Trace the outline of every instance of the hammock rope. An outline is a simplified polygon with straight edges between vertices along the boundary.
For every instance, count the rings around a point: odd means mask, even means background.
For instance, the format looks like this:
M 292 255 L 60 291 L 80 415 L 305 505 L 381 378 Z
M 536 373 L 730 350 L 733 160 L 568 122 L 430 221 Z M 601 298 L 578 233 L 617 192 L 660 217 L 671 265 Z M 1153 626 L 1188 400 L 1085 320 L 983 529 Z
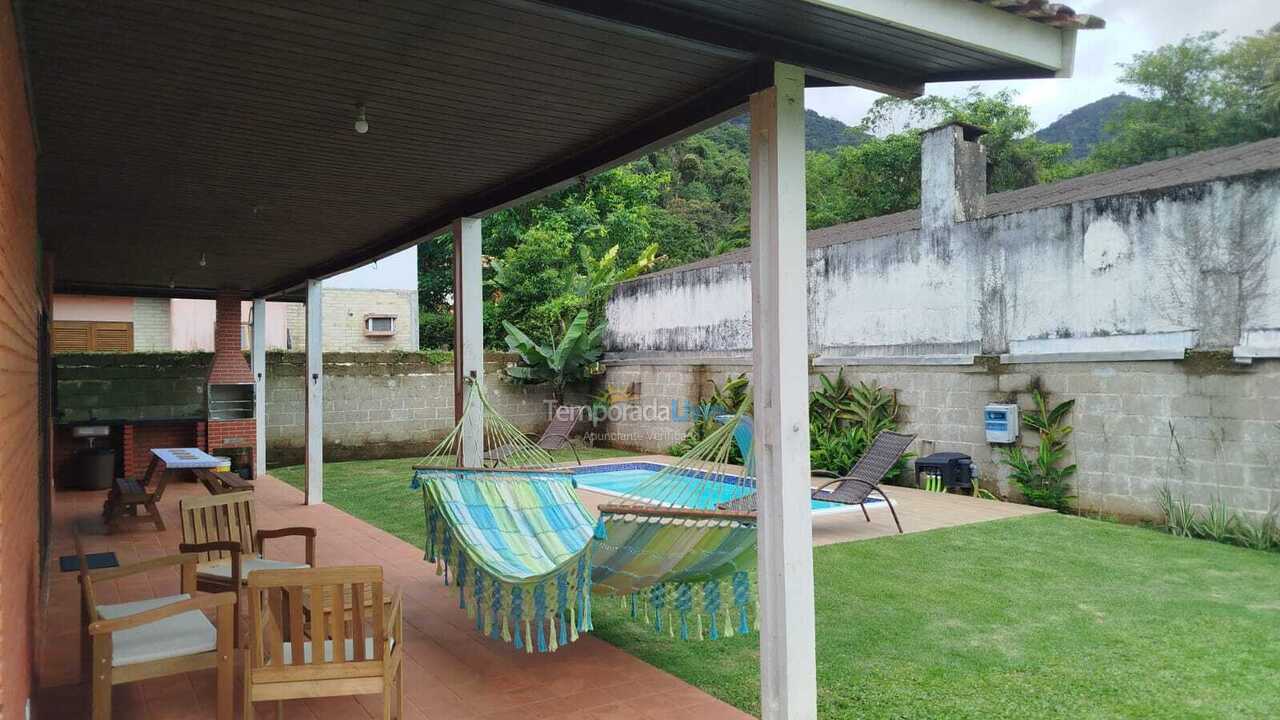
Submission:
M 460 607 L 475 619 L 477 631 L 530 652 L 553 651 L 592 629 L 592 594 L 619 595 L 635 617 L 642 614 L 655 630 L 683 639 L 724 637 L 750 632 L 755 593 L 748 570 L 756 564 L 755 512 L 718 509 L 717 505 L 755 492 L 754 476 L 727 463 L 749 405 L 719 419 L 724 423 L 674 465 L 666 467 L 617 500 L 600 506 L 600 517 L 595 520 L 577 495 L 573 472 L 555 468 L 554 458 L 496 412 L 479 383 L 470 380 L 461 421 L 415 468 L 412 487 L 421 490 L 428 529 L 424 559 L 435 564 L 445 583 L 457 586 Z M 483 453 L 503 452 L 504 468 L 461 468 L 465 426 L 482 421 Z

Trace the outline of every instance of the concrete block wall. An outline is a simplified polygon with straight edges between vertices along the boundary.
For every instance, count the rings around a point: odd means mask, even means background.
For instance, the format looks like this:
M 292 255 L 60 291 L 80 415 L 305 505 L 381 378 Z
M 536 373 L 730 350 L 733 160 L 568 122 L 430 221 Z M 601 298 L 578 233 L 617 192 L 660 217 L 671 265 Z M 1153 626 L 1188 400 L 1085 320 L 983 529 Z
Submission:
M 417 356 L 327 353 L 325 359 L 325 460 L 423 456 L 454 426 L 452 365 L 423 362 Z M 273 354 L 269 356 L 267 379 L 267 424 L 268 463 L 272 466 L 301 462 L 305 445 L 304 363 L 301 355 Z M 516 386 L 497 378 L 504 361 L 499 355 L 486 363 L 487 389 L 495 409 L 524 432 L 540 431 L 548 421 L 550 393 L 542 386 Z
M 424 456 L 453 426 L 453 368 L 435 355 L 411 353 L 325 353 L 325 451 L 327 460 Z M 56 356 L 59 422 L 81 422 L 92 418 L 121 421 L 157 420 L 167 418 L 200 418 L 204 416 L 204 389 L 212 356 L 206 353 L 126 354 L 70 354 Z M 304 448 L 304 356 L 299 353 L 269 353 L 267 375 L 267 458 L 271 466 L 301 462 Z M 486 360 L 487 386 L 491 402 L 502 415 L 526 432 L 540 431 L 549 419 L 550 392 L 543 386 L 515 386 L 500 379 L 499 372 L 512 357 L 495 353 Z M 226 431 L 237 437 L 251 436 L 254 421 L 226 424 Z
M 1025 409 L 1032 409 L 1032 390 L 1039 387 L 1052 404 L 1073 398 L 1071 460 L 1080 466 L 1075 481 L 1078 506 L 1083 510 L 1133 518 L 1154 518 L 1156 492 L 1166 484 L 1202 506 L 1219 497 L 1235 510 L 1258 517 L 1280 504 L 1280 361 L 1259 361 L 1249 366 L 1237 365 L 1221 354 L 1196 354 L 1186 361 L 1001 365 L 993 360 L 969 366 L 846 366 L 842 369 L 849 382 L 872 382 L 896 391 L 903 408 L 903 430 L 919 436 L 913 452 L 959 451 L 973 456 L 988 484 L 1004 494 L 1016 494 L 999 459 L 998 447 L 986 443 L 982 419 L 982 407 L 992 402 L 1015 402 Z M 722 382 L 729 375 L 751 370 L 747 365 L 623 365 L 610 366 L 605 381 L 616 388 L 639 382 L 640 394 L 632 405 L 665 407 L 707 396 L 710 381 Z M 608 425 L 609 440 L 637 450 L 659 452 L 683 436 L 688 423 L 626 418 Z M 812 369 L 810 387 L 817 387 L 817 373 L 837 374 L 838 366 Z M 1031 449 L 1038 437 L 1024 428 L 1020 441 Z
M 172 346 L 170 300 L 165 298 L 133 298 L 134 352 L 160 352 L 170 350 Z

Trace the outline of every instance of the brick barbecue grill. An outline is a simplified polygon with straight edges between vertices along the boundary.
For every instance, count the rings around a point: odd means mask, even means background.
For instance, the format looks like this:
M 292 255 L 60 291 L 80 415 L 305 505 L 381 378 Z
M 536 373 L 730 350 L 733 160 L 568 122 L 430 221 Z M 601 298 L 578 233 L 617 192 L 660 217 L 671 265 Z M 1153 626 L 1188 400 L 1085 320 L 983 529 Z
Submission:
M 256 422 L 254 416 L 254 378 L 241 348 L 241 301 L 239 297 L 228 295 L 219 295 L 216 300 L 215 339 L 215 352 L 207 384 L 208 416 L 205 428 L 204 447 L 213 453 L 222 448 L 241 447 L 254 448 L 256 436 Z

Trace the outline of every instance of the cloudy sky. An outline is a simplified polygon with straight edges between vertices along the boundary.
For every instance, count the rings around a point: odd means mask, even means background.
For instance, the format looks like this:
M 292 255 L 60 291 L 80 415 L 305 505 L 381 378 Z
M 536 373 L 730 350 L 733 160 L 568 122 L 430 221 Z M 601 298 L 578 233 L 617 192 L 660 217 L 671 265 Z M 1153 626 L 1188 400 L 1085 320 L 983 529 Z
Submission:
M 1061 79 L 978 83 L 986 92 L 1006 87 L 1019 91 L 1020 101 L 1031 106 L 1034 121 L 1042 128 L 1074 108 L 1123 90 L 1119 83 L 1117 63 L 1129 60 L 1136 52 L 1153 49 L 1186 36 L 1208 30 L 1221 30 L 1229 38 L 1268 28 L 1280 21 L 1280 0 L 1062 0 L 1077 11 L 1097 15 L 1107 20 L 1107 29 L 1079 32 L 1074 78 Z M 878 96 L 873 92 L 849 88 L 825 88 L 806 91 L 806 105 L 822 114 L 855 126 Z M 973 83 L 929 84 L 927 92 L 940 94 L 962 95 Z

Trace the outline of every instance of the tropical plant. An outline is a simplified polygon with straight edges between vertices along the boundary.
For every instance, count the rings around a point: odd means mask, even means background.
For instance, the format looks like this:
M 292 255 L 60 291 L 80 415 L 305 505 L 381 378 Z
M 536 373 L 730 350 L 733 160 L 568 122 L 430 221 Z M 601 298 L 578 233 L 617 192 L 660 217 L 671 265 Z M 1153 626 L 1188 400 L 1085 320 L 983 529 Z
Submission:
M 690 417 L 691 425 L 684 439 L 667 449 L 667 454 L 680 458 L 716 430 L 720 426 L 716 418 L 723 415 L 736 413 L 751 397 L 751 389 L 749 381 L 745 374 L 727 377 L 723 385 L 719 385 L 712 381 L 712 391 L 706 400 L 690 407 Z M 744 460 L 735 442 L 730 450 L 729 461 L 740 465 Z
M 1067 400 L 1050 409 L 1041 391 L 1037 390 L 1032 394 L 1036 409 L 1023 414 L 1023 423 L 1039 433 L 1039 442 L 1035 456 L 1028 457 L 1020 445 L 1002 451 L 1001 460 L 1011 468 L 1010 478 L 1017 483 L 1028 503 L 1061 511 L 1069 511 L 1072 498 L 1070 480 L 1077 470 L 1076 464 L 1062 465 L 1068 451 L 1067 440 L 1074 429 L 1063 421 L 1074 406 L 1074 400 Z
M 897 429 L 897 418 L 900 408 L 895 392 L 865 381 L 853 385 L 845 379 L 841 368 L 834 379 L 819 375 L 819 387 L 810 394 L 810 463 L 812 468 L 837 473 L 846 473 L 866 451 L 881 431 Z M 901 478 L 911 454 L 902 457 L 885 477 L 888 482 Z
M 1193 507 L 1184 495 L 1174 495 L 1170 487 L 1166 485 L 1157 491 L 1157 500 L 1163 519 L 1164 529 L 1171 534 L 1180 537 L 1193 537 L 1193 530 L 1196 520 L 1196 514 Z
M 528 384 L 549 383 L 557 400 L 563 400 L 565 387 L 599 373 L 599 361 L 603 354 L 602 337 L 605 325 L 597 325 L 594 329 L 588 330 L 588 312 L 582 309 L 565 330 L 560 340 L 552 345 L 541 345 L 531 340 L 528 335 L 509 322 L 503 322 L 507 333 L 506 342 L 510 350 L 519 354 L 524 364 L 507 368 L 505 375 L 514 382 Z

